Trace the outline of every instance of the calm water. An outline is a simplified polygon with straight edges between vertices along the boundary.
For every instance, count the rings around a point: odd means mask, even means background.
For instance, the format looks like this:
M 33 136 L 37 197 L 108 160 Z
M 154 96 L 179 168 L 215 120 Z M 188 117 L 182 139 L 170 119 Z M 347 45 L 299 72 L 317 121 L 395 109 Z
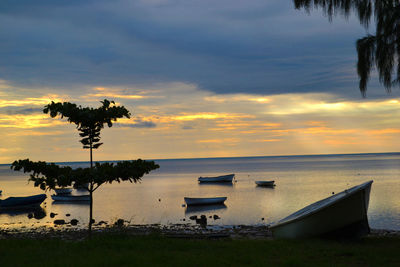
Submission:
M 149 224 L 158 223 L 163 224 L 186 223 L 190 222 L 189 217 L 193 215 L 218 215 L 221 219 L 208 221 L 213 225 L 236 225 L 241 224 L 252 225 L 269 224 L 311 203 L 353 186 L 369 180 L 374 180 L 372 188 L 368 215 L 371 227 L 400 230 L 400 153 L 390 154 L 337 155 L 319 156 L 257 157 L 208 159 L 157 160 L 161 168 L 144 177 L 141 183 L 135 184 L 126 183 L 108 185 L 104 185 L 95 192 L 94 209 L 94 218 L 98 221 L 103 220 L 111 222 L 121 218 L 131 221 L 131 224 Z M 41 206 L 46 215 L 40 219 L 29 219 L 27 213 L 0 212 L 0 224 L 31 227 L 51 224 L 50 212 L 58 213 L 57 219 L 78 219 L 81 224 L 88 222 L 88 204 L 58 204 L 50 199 L 51 192 L 47 192 L 48 198 Z M 27 182 L 28 176 L 20 172 L 11 171 L 8 165 L 0 165 L 0 189 L 3 190 L 2 198 L 13 196 L 22 196 L 42 193 L 42 191 Z M 183 196 L 200 197 L 227 196 L 226 206 L 219 206 L 202 209 L 188 209 L 183 206 Z M 197 180 L 198 176 L 213 176 L 235 172 L 237 182 L 232 185 L 224 185 L 198 184 Z M 275 180 L 277 185 L 274 189 L 256 187 L 254 180 Z M 86 163 L 68 163 L 75 168 Z M 70 218 L 65 216 L 71 214 Z

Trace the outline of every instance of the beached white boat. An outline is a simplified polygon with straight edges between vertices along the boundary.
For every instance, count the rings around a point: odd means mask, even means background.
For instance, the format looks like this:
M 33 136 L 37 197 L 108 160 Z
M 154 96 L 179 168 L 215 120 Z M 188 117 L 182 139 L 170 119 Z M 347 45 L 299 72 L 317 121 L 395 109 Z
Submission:
M 52 195 L 51 198 L 55 201 L 67 201 L 71 202 L 78 201 L 90 201 L 90 195 Z
M 0 200 L 0 207 L 1 209 L 6 208 L 15 208 L 26 207 L 39 206 L 46 198 L 46 194 L 38 194 L 40 195 L 36 195 L 24 197 L 10 197 L 6 198 L 8 199 Z
M 184 200 L 188 206 L 193 205 L 205 205 L 222 204 L 228 198 L 226 197 L 221 197 L 203 198 L 194 198 L 184 197 Z
M 199 177 L 198 180 L 201 184 L 202 182 L 206 183 L 215 182 L 215 183 L 224 182 L 232 182 L 233 179 L 235 175 L 233 174 L 227 174 L 229 175 L 225 175 L 213 177 Z
M 271 181 L 255 181 L 256 185 L 260 186 L 271 187 L 275 186 L 275 184 L 273 180 Z
M 273 236 L 279 238 L 300 238 L 318 236 L 331 234 L 334 235 L 362 235 L 368 233 L 370 229 L 368 223 L 367 212 L 369 203 L 369 199 L 372 181 L 369 181 L 346 190 L 314 203 L 296 212 L 281 220 L 277 223 L 270 226 Z
M 72 188 L 57 188 L 53 190 L 57 193 L 55 194 L 59 195 L 70 194 L 72 192 Z

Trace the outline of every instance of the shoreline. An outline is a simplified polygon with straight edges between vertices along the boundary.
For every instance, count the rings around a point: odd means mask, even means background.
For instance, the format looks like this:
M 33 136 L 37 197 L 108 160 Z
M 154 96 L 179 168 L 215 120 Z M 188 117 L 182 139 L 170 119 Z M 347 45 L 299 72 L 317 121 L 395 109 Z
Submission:
M 94 225 L 93 230 L 93 235 L 112 234 L 121 234 L 129 236 L 145 236 L 155 234 L 169 238 L 202 239 L 218 239 L 222 238 L 239 239 L 249 239 L 274 240 L 271 232 L 267 226 L 245 225 L 219 226 L 210 225 L 206 227 L 190 224 L 173 224 L 169 225 L 151 224 L 147 225 L 139 224 L 127 224 L 120 221 L 110 225 L 102 223 Z M 86 239 L 88 231 L 86 227 L 74 227 L 68 224 L 57 226 L 20 227 L 0 229 L 0 240 L 9 239 L 57 239 L 75 241 Z M 384 229 L 371 229 L 371 233 L 364 237 L 377 237 L 400 238 L 400 231 Z

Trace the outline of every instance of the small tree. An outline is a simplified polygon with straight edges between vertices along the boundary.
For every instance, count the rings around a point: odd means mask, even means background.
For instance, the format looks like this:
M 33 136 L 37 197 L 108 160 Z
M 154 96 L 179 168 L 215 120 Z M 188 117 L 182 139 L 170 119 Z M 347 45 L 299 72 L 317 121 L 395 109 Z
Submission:
M 74 187 L 83 187 L 90 193 L 89 232 L 90 237 L 93 220 L 93 192 L 104 183 L 108 183 L 126 181 L 135 182 L 139 181 L 144 174 L 148 174 L 152 170 L 160 167 L 152 161 L 144 161 L 140 159 L 136 160 L 119 162 L 115 164 L 111 163 L 97 163 L 93 167 L 93 150 L 101 146 L 100 139 L 100 132 L 104 127 L 104 123 L 110 128 L 118 118 L 130 118 L 130 113 L 124 106 L 116 106 L 114 102 L 105 99 L 102 103 L 102 106 L 96 109 L 78 106 L 69 102 L 57 103 L 52 102 L 43 109 L 44 113 L 49 113 L 53 118 L 59 115 L 63 118 L 67 118 L 70 123 L 76 124 L 79 134 L 83 138 L 79 141 L 83 144 L 83 149 L 90 149 L 90 168 L 83 168 L 73 169 L 69 167 L 60 167 L 53 163 L 40 162 L 33 162 L 28 159 L 15 161 L 12 165 L 11 168 L 17 171 L 22 170 L 31 173 L 29 180 L 34 182 L 34 186 L 38 186 L 43 190 L 53 189 L 56 187 L 62 187 L 74 185 Z

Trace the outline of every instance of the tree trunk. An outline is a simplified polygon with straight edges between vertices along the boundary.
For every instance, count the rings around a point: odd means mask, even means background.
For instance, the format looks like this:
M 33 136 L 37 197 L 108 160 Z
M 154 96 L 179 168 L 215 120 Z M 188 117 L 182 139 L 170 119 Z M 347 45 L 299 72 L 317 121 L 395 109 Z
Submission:
M 93 183 L 92 180 L 89 184 L 90 203 L 89 220 L 89 225 L 88 234 L 90 240 L 92 233 L 93 213 Z M 92 142 L 90 139 L 90 168 L 93 169 L 93 165 L 92 148 Z
M 90 207 L 89 224 L 89 233 L 88 231 L 89 239 L 90 239 L 92 234 L 92 230 L 93 216 L 93 183 L 90 183 L 90 187 L 89 191 L 90 195 Z

